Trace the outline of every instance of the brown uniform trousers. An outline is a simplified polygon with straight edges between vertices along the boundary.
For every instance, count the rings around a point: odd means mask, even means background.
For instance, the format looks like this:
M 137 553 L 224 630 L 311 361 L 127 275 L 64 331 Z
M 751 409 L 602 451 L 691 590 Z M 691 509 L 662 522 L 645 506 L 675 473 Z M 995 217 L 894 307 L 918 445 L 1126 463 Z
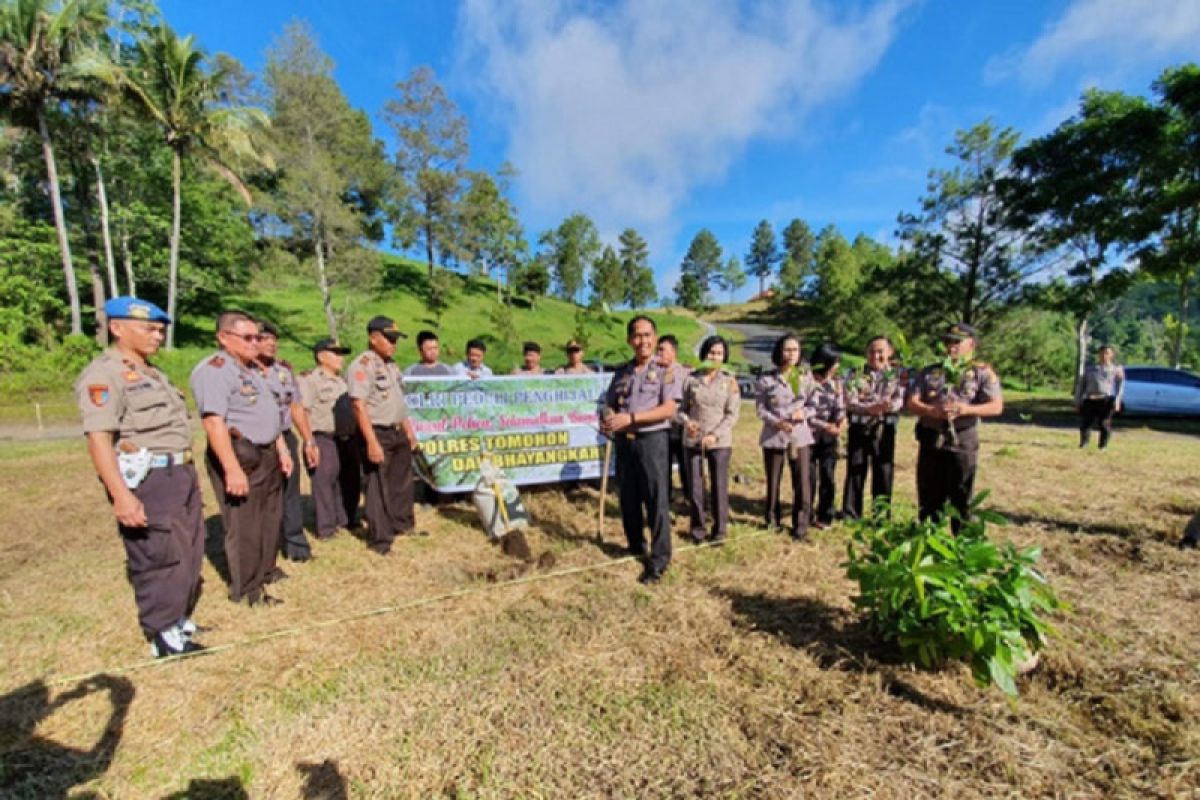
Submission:
M 336 436 L 330 433 L 316 432 L 314 437 L 319 453 L 318 467 L 310 472 L 316 522 L 316 534 L 319 539 L 329 539 L 342 527 L 354 527 L 361 490 L 359 443 L 357 436 Z
M 790 458 L 786 449 L 763 448 L 764 464 L 767 485 L 766 508 L 766 521 L 769 526 L 781 527 L 782 511 L 781 491 L 784 465 L 789 465 L 793 496 L 791 515 L 791 535 L 798 538 L 807 532 L 812 507 L 810 471 L 812 467 L 809 445 L 796 448 L 796 458 Z
M 729 512 L 728 485 L 729 481 L 729 466 L 732 452 L 731 448 L 706 449 L 685 447 L 686 469 L 690 519 L 690 535 L 694 541 L 700 542 L 706 538 L 706 525 L 705 496 L 707 491 L 712 510 L 712 538 L 718 542 L 727 536 Z M 704 487 L 703 473 L 706 461 L 710 486 Z
M 413 513 L 414 489 L 412 462 L 412 452 L 406 432 L 400 426 L 373 426 L 384 457 L 382 463 L 374 464 L 367 458 L 364 445 L 362 460 L 363 473 L 366 485 L 366 503 L 365 514 L 369 529 L 368 543 L 372 550 L 382 553 L 388 552 L 396 535 L 411 532 L 416 524 Z
M 143 505 L 147 521 L 147 527 L 133 528 L 118 524 L 127 556 L 127 574 L 134 591 L 140 625 L 148 639 L 176 624 L 181 618 L 190 616 L 199 598 L 202 581 L 200 574 L 204 550 L 204 531 L 200 490 L 196 470 L 192 464 L 180 464 L 151 470 L 133 493 Z
M 230 576 L 230 599 L 236 602 L 245 599 L 255 602 L 261 594 L 270 565 L 274 563 L 282 517 L 282 496 L 283 484 L 276 444 L 256 445 L 243 438 L 233 438 L 232 442 L 234 453 L 248 480 L 249 490 L 247 497 L 226 497 L 224 471 L 211 447 L 206 453 L 208 472 L 220 507 L 224 530 L 224 548 Z
M 919 447 L 917 466 L 917 488 L 920 519 L 939 519 L 947 502 L 958 511 L 962 519 L 967 518 L 977 468 L 979 441 L 979 423 L 957 429 L 958 446 L 947 446 L 946 434 L 918 425 L 916 431 Z M 957 532 L 959 525 L 956 521 L 952 527 Z

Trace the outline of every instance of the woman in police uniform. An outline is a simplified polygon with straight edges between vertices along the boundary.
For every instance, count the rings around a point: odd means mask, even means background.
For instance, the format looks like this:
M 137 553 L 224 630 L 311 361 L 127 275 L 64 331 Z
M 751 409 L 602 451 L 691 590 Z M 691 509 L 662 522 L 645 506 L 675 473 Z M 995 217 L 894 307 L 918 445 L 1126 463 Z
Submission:
M 810 466 L 810 448 L 814 437 L 806 421 L 808 401 L 813 390 L 812 377 L 800 367 L 801 346 L 799 338 L 789 333 L 776 341 L 771 358 L 777 368 L 761 376 L 757 385 L 756 411 L 763 424 L 760 436 L 767 485 L 766 502 L 766 523 L 769 528 L 781 527 L 781 484 L 784 465 L 788 466 L 791 477 L 793 500 L 790 534 L 798 542 L 806 537 L 811 508 Z
M 689 375 L 684 385 L 680 411 L 684 435 L 685 467 L 688 473 L 690 524 L 690 537 L 698 544 L 706 538 L 705 502 L 706 488 L 712 505 L 712 540 L 719 543 L 727 536 L 729 512 L 728 487 L 733 438 L 732 432 L 739 415 L 741 398 L 736 379 L 723 368 L 729 349 L 725 338 L 713 335 L 702 341 L 699 353 L 702 364 Z M 706 465 L 711 485 L 705 487 L 703 477 Z

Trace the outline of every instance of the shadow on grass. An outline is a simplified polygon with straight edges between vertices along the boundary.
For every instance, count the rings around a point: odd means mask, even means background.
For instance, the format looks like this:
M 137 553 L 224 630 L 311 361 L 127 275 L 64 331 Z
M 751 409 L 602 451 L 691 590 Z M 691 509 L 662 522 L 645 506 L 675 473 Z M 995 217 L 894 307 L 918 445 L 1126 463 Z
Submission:
M 304 777 L 304 783 L 301 789 L 301 796 L 307 800 L 345 800 L 349 797 L 347 781 L 340 771 L 337 762 L 326 758 L 322 763 L 298 762 L 295 767 Z
M 767 633 L 790 646 L 808 653 L 822 669 L 881 675 L 885 692 L 927 710 L 959 715 L 964 711 L 958 705 L 928 695 L 894 674 L 895 668 L 904 664 L 896 651 L 880 641 L 863 618 L 845 609 L 833 607 L 810 597 L 780 597 L 721 588 L 714 591 L 730 602 L 738 625 Z
M 220 514 L 213 514 L 205 519 L 205 555 L 209 562 L 225 585 L 230 586 L 231 577 L 224 547 L 224 526 Z
M 999 421 L 1011 424 L 1020 424 L 1059 429 L 1079 429 L 1081 419 L 1068 396 L 1064 395 L 1052 397 L 1036 396 L 1006 399 L 1004 412 Z M 1200 420 L 1183 417 L 1132 416 L 1120 414 L 1113 419 L 1117 438 L 1122 430 L 1137 430 L 1141 429 L 1196 436 L 1200 436 Z
M 1104 535 L 1125 539 L 1137 538 L 1145 529 L 1133 523 L 1127 524 L 1097 523 L 1085 523 L 1059 516 L 1048 514 L 1033 514 L 996 507 L 988 509 L 998 513 L 1014 525 L 1034 525 L 1059 529 L 1064 532 L 1073 534 Z
M 0 795 L 5 797 L 66 798 L 73 787 L 107 773 L 124 732 L 124 724 L 136 692 L 132 682 L 122 677 L 101 675 L 81 682 L 51 701 L 49 688 L 41 679 L 22 686 L 0 698 Z M 68 746 L 36 734 L 38 726 L 72 702 L 100 692 L 107 693 L 110 705 L 108 719 L 98 740 L 88 749 Z
M 224 778 L 211 779 L 207 778 L 192 779 L 184 789 L 166 796 L 164 800 L 249 800 L 250 796 L 240 778 L 235 775 Z

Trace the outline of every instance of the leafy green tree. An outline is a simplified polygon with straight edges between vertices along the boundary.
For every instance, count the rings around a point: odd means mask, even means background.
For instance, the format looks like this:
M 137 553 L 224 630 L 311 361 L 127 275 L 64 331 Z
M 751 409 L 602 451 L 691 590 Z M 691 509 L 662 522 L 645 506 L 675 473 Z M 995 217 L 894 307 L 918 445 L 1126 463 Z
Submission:
M 780 262 L 780 283 L 784 293 L 794 297 L 801 297 L 808 283 L 815 274 L 815 237 L 807 222 L 797 218 L 790 221 L 782 232 L 783 256 Z M 788 258 L 792 261 L 786 280 L 784 274 L 784 266 Z
M 1055 307 L 1069 314 L 1074 324 L 1076 378 L 1082 377 L 1089 348 L 1089 323 L 1100 306 L 1126 290 L 1129 274 L 1120 263 L 1145 225 L 1139 173 L 1159 137 L 1160 115 L 1145 99 L 1091 89 L 1084 95 L 1078 113 L 1048 134 L 1025 144 L 1013 154 L 1014 174 L 1002 187 L 1019 220 L 1042 250 L 1065 261 L 1065 280 L 1051 295 Z
M 719 282 L 722 289 L 729 292 L 729 301 L 732 305 L 734 298 L 734 293 L 745 285 L 747 281 L 747 276 L 741 265 L 740 259 L 735 255 L 731 255 L 724 265 L 719 277 Z
M 923 287 L 936 309 L 935 319 L 926 322 L 939 324 L 951 319 L 986 326 L 1015 295 L 1039 266 L 1028 245 L 1024 231 L 1012 224 L 1010 211 L 997 186 L 1005 176 L 1019 137 L 1012 129 L 997 129 L 987 120 L 968 130 L 956 132 L 954 143 L 945 151 L 955 160 L 952 168 L 932 170 L 919 213 L 901 213 L 899 236 L 908 245 L 914 258 L 953 278 Z
M 78 56 L 103 30 L 108 21 L 104 0 L 66 0 L 55 10 L 53 0 L 7 0 L 0 8 L 0 114 L 20 126 L 36 132 L 41 142 L 55 226 L 68 298 L 72 334 L 82 332 L 81 308 L 61 194 L 60 181 L 48 119 L 48 111 L 54 104 L 90 95 L 73 68 Z
M 612 306 L 620 303 L 624 295 L 625 288 L 620 260 L 612 246 L 605 246 L 601 255 L 593 264 L 591 276 L 591 305 L 596 306 Z
M 707 303 L 707 292 L 697 276 L 692 273 L 682 273 L 675 286 L 676 303 L 688 309 L 698 311 L 703 309 Z
M 570 301 L 576 301 L 584 286 L 585 278 L 593 263 L 601 252 L 601 245 L 598 232 L 592 220 L 582 213 L 574 213 L 568 217 L 556 228 L 543 234 L 538 242 L 543 246 L 561 297 Z
M 272 148 L 279 173 L 265 205 L 286 226 L 290 248 L 299 256 L 311 253 L 330 337 L 337 338 L 337 321 L 332 293 L 338 284 L 362 285 L 367 277 L 354 267 L 371 265 L 357 256 L 359 245 L 371 231 L 373 218 L 378 216 L 390 175 L 381 143 L 372 136 L 369 119 L 350 105 L 333 76 L 333 63 L 319 48 L 307 24 L 290 24 L 268 51 L 265 74 L 269 95 Z
M 774 272 L 775 264 L 779 262 L 781 258 L 773 229 L 769 221 L 764 219 L 755 227 L 750 248 L 746 256 L 746 266 L 750 274 L 758 278 L 760 294 L 765 290 L 765 282 Z
M 833 340 L 845 344 L 851 338 L 862 275 L 861 266 L 853 249 L 836 227 L 830 225 L 820 232 L 815 247 L 816 279 L 815 299 L 818 313 L 825 329 Z
M 501 271 L 511 280 L 511 274 L 527 253 L 528 246 L 514 207 L 504 194 L 504 185 L 485 172 L 472 172 L 462 205 L 462 226 L 461 239 L 464 250 L 471 263 L 494 273 L 498 303 L 503 301 Z M 501 171 L 502 177 L 512 174 L 512 169 L 507 166 Z
M 1022 380 L 1027 390 L 1037 386 L 1059 386 L 1071 384 L 1075 352 L 1071 343 L 1074 324 L 1070 316 L 1062 312 L 1022 305 L 1011 308 L 999 317 L 990 332 L 987 341 L 986 357 L 996 368 L 999 374 Z
M 166 24 L 159 26 L 138 43 L 138 58 L 130 68 L 122 68 L 110 62 L 98 61 L 91 65 L 89 72 L 121 87 L 146 116 L 161 128 L 172 155 L 172 221 L 170 241 L 167 312 L 174 319 L 177 310 L 180 240 L 182 220 L 182 174 L 185 155 L 192 157 L 224 178 L 249 205 L 252 199 L 249 190 L 232 164 L 240 161 L 258 164 L 267 161 L 254 137 L 269 124 L 266 115 L 258 109 L 221 103 L 226 74 L 221 68 L 206 69 L 204 52 L 195 46 L 193 36 L 180 37 Z M 166 347 L 173 348 L 176 326 L 168 326 Z
M 1200 65 L 1189 64 L 1164 71 L 1154 84 L 1161 124 L 1158 142 L 1142 174 L 1148 196 L 1146 206 L 1153 221 L 1137 252 L 1142 269 L 1152 276 L 1173 284 L 1176 292 L 1176 310 L 1167 322 L 1172 337 L 1172 361 L 1177 367 L 1182 363 L 1185 343 L 1190 329 L 1191 299 L 1200 284 Z
M 635 297 L 634 292 L 644 271 L 649 269 L 649 255 L 648 246 L 644 238 L 634 228 L 627 228 L 620 233 L 618 250 L 625 287 L 624 302 L 631 307 L 641 307 L 654 298 L 647 300 L 644 294 Z M 651 287 L 653 282 L 651 273 Z
M 530 297 L 535 308 L 537 298 L 546 296 L 549 291 L 551 283 L 551 275 L 546 254 L 542 253 L 527 263 L 518 270 L 515 280 L 515 287 L 517 291 Z
M 692 240 L 681 264 L 681 276 L 691 276 L 695 282 L 695 286 L 688 285 L 688 297 L 698 288 L 700 298 L 697 305 L 680 304 L 690 308 L 697 308 L 707 303 L 708 291 L 714 286 L 723 268 L 723 256 L 721 247 L 713 233 L 707 229 L 701 229 Z
M 653 304 L 658 298 L 658 291 L 656 286 L 654 272 L 649 266 L 639 267 L 636 273 L 633 282 L 629 287 L 626 296 L 627 300 L 631 308 L 646 308 Z
M 397 84 L 398 98 L 386 102 L 383 116 L 396 136 L 395 163 L 404 186 L 398 188 L 395 219 L 398 240 L 406 248 L 419 244 L 424 248 L 430 277 L 435 269 L 435 252 L 445 257 L 457 257 L 462 251 L 456 236 L 456 222 L 468 151 L 468 131 L 466 119 L 438 83 L 433 70 L 425 65 L 414 70 L 408 79 Z

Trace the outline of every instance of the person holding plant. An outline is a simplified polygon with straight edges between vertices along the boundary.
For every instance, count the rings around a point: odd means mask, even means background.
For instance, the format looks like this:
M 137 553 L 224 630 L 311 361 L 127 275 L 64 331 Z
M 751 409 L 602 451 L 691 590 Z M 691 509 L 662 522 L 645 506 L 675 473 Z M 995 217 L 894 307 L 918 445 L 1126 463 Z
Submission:
M 685 467 L 688 475 L 690 522 L 690 537 L 698 544 L 706 539 L 704 470 L 707 465 L 709 481 L 708 494 L 712 509 L 712 541 L 719 542 L 725 539 L 728 527 L 729 507 L 728 495 L 729 469 L 733 440 L 732 432 L 738 418 L 741 398 L 736 379 L 724 366 L 729 349 L 725 338 L 716 335 L 705 338 L 698 353 L 702 363 L 685 381 L 680 411 L 684 435 Z
M 788 334 L 777 339 L 772 352 L 772 361 L 777 368 L 762 375 L 758 381 L 756 397 L 756 411 L 763 424 L 760 436 L 767 485 L 766 508 L 766 523 L 769 529 L 781 527 L 781 481 L 785 462 L 790 470 L 793 498 L 790 536 L 798 542 L 806 537 L 811 508 L 810 463 L 809 449 L 813 442 L 812 431 L 806 422 L 808 402 L 814 388 L 811 376 L 800 367 L 801 343 L 796 335 Z
M 1113 346 L 1105 344 L 1097 352 L 1097 362 L 1088 366 L 1076 385 L 1074 404 L 1081 415 L 1079 448 L 1085 448 L 1089 443 L 1091 427 L 1099 429 L 1099 449 L 1105 449 L 1111 436 L 1113 415 L 1121 411 L 1125 379 L 1124 368 L 1114 363 L 1115 352 Z
M 841 353 L 831 345 L 821 344 L 810 359 L 813 379 L 813 389 L 810 399 L 811 410 L 806 419 L 815 439 L 811 447 L 810 496 L 815 504 L 810 519 L 815 528 L 825 528 L 833 522 L 835 495 L 835 477 L 840 436 L 846 425 L 843 383 L 837 376 Z
M 979 445 L 979 419 L 1001 415 L 1004 408 L 999 378 L 991 367 L 974 359 L 977 335 L 971 324 L 957 323 L 947 329 L 943 337 L 945 359 L 923 369 L 915 378 L 908 393 L 907 409 L 918 417 L 915 434 L 919 444 L 917 468 L 917 489 L 920 519 L 939 518 L 947 502 L 956 510 L 962 520 L 968 519 L 976 471 Z
M 873 502 L 882 498 L 890 501 L 893 485 L 895 442 L 898 415 L 905 403 L 906 377 L 892 365 L 895 349 L 887 336 L 876 336 L 868 342 L 865 353 L 865 364 L 861 370 L 850 376 L 845 385 L 845 398 L 849 424 L 847 468 L 844 486 L 842 511 L 844 518 L 857 519 L 862 517 L 864 491 L 868 470 L 871 476 L 871 490 Z

